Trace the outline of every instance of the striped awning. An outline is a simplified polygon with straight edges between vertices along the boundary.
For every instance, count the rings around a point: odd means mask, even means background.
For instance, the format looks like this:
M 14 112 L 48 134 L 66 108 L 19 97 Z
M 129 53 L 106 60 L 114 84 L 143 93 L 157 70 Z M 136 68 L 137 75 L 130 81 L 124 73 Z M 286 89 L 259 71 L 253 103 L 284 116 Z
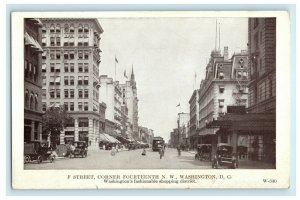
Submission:
M 112 143 L 122 143 L 120 141 L 109 135 L 105 133 L 101 133 L 100 136 L 100 141 L 102 141 Z

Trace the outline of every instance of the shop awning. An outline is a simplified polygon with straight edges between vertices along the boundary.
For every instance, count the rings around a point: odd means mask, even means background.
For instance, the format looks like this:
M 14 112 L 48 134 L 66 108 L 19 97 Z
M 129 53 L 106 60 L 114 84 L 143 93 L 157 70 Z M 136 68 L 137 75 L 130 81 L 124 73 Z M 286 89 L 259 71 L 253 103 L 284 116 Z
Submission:
M 39 43 L 26 32 L 25 33 L 25 37 L 24 35 L 25 41 L 25 45 L 28 45 L 35 49 L 35 50 L 39 52 L 43 52 L 43 50 Z
M 43 25 L 40 19 L 36 18 L 30 18 L 30 20 L 31 20 L 36 24 L 39 26 L 42 26 Z
M 216 120 L 211 121 L 207 124 L 207 128 L 223 128 L 231 130 L 246 131 L 275 131 L 276 127 L 276 116 L 275 114 L 255 113 L 240 114 L 232 113 L 226 113 L 225 115 L 220 117 Z
M 120 141 L 109 135 L 105 133 L 101 133 L 100 136 L 100 141 L 102 141 L 112 143 L 122 143 Z
M 118 136 L 116 137 L 117 139 L 118 140 L 122 143 L 130 143 L 131 141 L 130 140 L 125 138 L 121 136 Z

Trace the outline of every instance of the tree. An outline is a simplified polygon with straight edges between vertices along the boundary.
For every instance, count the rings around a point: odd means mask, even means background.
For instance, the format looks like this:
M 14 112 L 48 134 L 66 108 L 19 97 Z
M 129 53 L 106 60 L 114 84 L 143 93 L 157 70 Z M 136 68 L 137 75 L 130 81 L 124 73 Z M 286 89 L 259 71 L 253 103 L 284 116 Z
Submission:
M 43 116 L 42 125 L 43 123 L 43 133 L 47 133 L 50 138 L 51 145 L 52 144 L 59 144 L 59 140 L 61 131 L 63 130 L 66 125 L 66 124 L 71 123 L 73 122 L 73 118 L 71 118 L 62 106 L 56 107 L 53 106 L 48 108 Z

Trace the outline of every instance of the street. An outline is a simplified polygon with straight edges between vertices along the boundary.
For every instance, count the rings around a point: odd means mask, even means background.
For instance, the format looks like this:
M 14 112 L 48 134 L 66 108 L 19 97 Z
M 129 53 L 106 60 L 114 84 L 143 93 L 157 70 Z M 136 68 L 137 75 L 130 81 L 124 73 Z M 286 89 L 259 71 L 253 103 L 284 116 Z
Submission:
M 38 164 L 34 161 L 29 164 L 25 164 L 25 169 L 194 169 L 199 167 L 204 168 L 211 168 L 210 162 L 200 162 L 194 160 L 194 154 L 187 152 L 183 152 L 179 158 L 176 149 L 166 149 L 164 157 L 161 160 L 158 152 L 153 152 L 152 149 L 146 149 L 147 153 L 145 157 L 141 155 L 143 149 L 138 149 L 136 150 L 127 150 L 119 152 L 114 156 L 111 156 L 110 151 L 98 150 L 89 150 L 87 158 L 60 158 L 56 159 L 54 163 L 47 161 Z
M 30 163 L 25 165 L 24 169 L 44 170 L 63 169 L 211 169 L 211 162 L 195 160 L 194 158 L 194 154 L 190 152 L 181 152 L 181 156 L 178 157 L 176 149 L 169 149 L 167 148 L 164 156 L 161 160 L 158 152 L 153 152 L 152 149 L 147 149 L 147 156 L 141 156 L 142 149 L 132 150 L 129 151 L 127 150 L 119 152 L 114 156 L 111 156 L 110 151 L 98 150 L 89 150 L 87 158 L 58 158 L 52 163 L 45 161 L 40 164 L 34 161 Z M 273 167 L 263 163 L 259 162 L 259 163 L 241 161 L 239 164 L 239 168 L 246 169 L 264 169 L 271 168 Z

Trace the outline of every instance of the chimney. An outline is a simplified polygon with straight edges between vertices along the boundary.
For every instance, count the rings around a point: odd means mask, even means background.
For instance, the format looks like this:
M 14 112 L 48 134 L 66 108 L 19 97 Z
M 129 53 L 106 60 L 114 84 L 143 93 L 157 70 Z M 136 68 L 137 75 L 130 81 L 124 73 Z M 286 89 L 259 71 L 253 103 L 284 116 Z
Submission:
M 224 60 L 227 61 L 228 59 L 228 55 L 229 57 L 228 52 L 228 46 L 225 46 L 224 48 L 223 57 L 224 55 Z

